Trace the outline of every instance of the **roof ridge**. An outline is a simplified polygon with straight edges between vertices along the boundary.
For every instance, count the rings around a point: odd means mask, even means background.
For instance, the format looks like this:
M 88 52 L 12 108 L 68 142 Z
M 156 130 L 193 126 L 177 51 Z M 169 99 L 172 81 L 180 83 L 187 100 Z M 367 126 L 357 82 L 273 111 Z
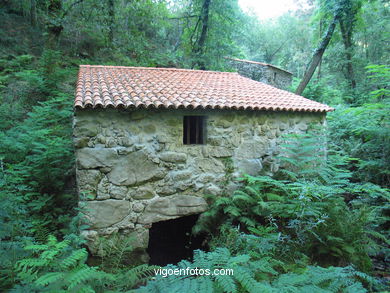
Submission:
M 248 63 L 260 65 L 265 66 L 272 67 L 279 70 L 286 72 L 290 74 L 292 74 L 291 72 L 278 66 L 268 63 L 257 61 L 250 60 L 244 59 L 235 58 L 231 57 L 225 57 L 223 58 L 235 61 Z
M 179 71 L 200 72 L 223 74 L 239 74 L 236 72 L 226 72 L 222 71 L 202 70 L 192 69 L 180 68 L 168 67 L 170 68 L 162 67 L 146 67 L 128 66 L 124 66 L 104 65 L 98 65 L 80 64 L 79 67 L 82 68 L 114 68 L 121 69 L 119 68 L 128 69 L 133 69 L 140 70 L 138 69 L 145 70 L 158 70 Z

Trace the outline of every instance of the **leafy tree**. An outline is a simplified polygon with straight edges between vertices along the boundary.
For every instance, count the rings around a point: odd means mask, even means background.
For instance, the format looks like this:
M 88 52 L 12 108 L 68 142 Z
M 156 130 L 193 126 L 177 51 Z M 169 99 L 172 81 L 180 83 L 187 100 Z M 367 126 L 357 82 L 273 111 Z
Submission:
M 342 2 L 343 9 L 341 16 L 339 19 L 339 25 L 342 37 L 345 50 L 346 62 L 346 77 L 350 84 L 351 88 L 356 88 L 356 83 L 352 60 L 354 44 L 353 43 L 353 35 L 357 18 L 357 16 L 362 5 L 362 1 L 358 0 L 346 0 Z
M 190 67 L 204 69 L 221 69 L 224 65 L 224 56 L 232 55 L 237 50 L 237 46 L 233 38 L 238 26 L 240 25 L 241 17 L 241 12 L 238 8 L 237 0 L 194 0 L 190 2 L 189 10 L 186 14 L 194 17 L 186 17 L 186 27 L 183 31 L 181 46 L 185 57 L 191 60 Z

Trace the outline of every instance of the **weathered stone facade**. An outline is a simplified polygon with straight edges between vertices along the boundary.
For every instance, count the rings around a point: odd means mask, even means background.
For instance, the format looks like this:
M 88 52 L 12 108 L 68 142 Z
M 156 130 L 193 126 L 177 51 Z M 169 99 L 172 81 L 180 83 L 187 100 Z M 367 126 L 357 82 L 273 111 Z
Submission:
M 211 110 L 139 110 L 131 111 L 107 109 L 76 110 L 74 121 L 74 141 L 76 149 L 78 187 L 81 197 L 81 204 L 85 209 L 90 228 L 83 233 L 93 254 L 103 254 L 99 249 L 99 236 L 108 237 L 116 231 L 124 237 L 134 237 L 133 247 L 144 249 L 148 244 L 148 229 L 156 222 L 204 212 L 208 207 L 202 196 L 206 194 L 218 195 L 232 192 L 235 188 L 234 183 L 226 184 L 226 178 L 237 178 L 243 173 L 255 175 L 261 171 L 273 173 L 280 167 L 274 156 L 279 153 L 278 146 L 282 133 L 304 132 L 310 123 L 325 123 L 325 113 L 279 112 Z M 206 143 L 202 145 L 183 145 L 183 115 L 206 115 Z
M 265 83 L 276 87 L 282 89 L 287 89 L 291 86 L 292 80 L 292 73 L 272 65 L 259 62 L 227 58 L 228 64 L 233 68 L 241 75 L 257 81 Z

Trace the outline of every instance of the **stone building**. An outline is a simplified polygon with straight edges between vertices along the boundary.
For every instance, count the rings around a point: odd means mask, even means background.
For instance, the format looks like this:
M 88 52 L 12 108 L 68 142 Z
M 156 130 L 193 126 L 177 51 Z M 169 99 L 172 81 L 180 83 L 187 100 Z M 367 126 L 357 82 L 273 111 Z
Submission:
M 230 66 L 236 70 L 241 75 L 252 79 L 261 82 L 274 86 L 280 89 L 287 89 L 291 86 L 292 80 L 292 73 L 288 71 L 273 65 L 265 63 L 253 61 L 231 58 L 225 58 Z
M 237 177 L 244 173 L 255 175 L 261 171 L 273 173 L 279 168 L 275 156 L 278 152 L 278 144 L 282 134 L 305 131 L 310 123 L 324 124 L 326 112 L 333 109 L 325 105 L 241 76 L 236 73 L 178 69 L 81 65 L 79 71 L 74 108 L 74 139 L 77 163 L 77 180 L 81 205 L 85 208 L 90 227 L 83 232 L 91 252 L 98 255 L 104 253 L 99 250 L 100 236 L 110 238 L 114 234 L 124 238 L 134 237 L 133 246 L 143 253 L 148 246 L 150 229 L 154 223 L 200 213 L 207 209 L 207 204 L 202 195 L 207 194 L 219 195 L 233 192 L 235 186 L 228 179 Z

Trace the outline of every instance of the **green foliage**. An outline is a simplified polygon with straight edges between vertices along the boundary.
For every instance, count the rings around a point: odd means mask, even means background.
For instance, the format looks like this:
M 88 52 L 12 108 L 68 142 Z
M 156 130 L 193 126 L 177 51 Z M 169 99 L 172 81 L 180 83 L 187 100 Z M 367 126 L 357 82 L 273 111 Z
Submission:
M 0 286 L 3 289 L 11 287 L 16 281 L 15 263 L 31 254 L 31 251 L 23 249 L 26 241 L 46 242 L 48 235 L 52 233 L 58 235 L 63 231 L 68 231 L 67 227 L 73 215 L 69 212 L 76 203 L 74 195 L 64 191 L 67 180 L 72 177 L 73 159 L 73 149 L 71 139 L 71 119 L 72 115 L 71 106 L 72 102 L 68 94 L 59 92 L 60 84 L 58 80 L 57 67 L 53 67 L 54 72 L 45 76 L 44 70 L 40 67 L 53 61 L 43 59 L 37 64 L 34 57 L 30 55 L 22 55 L 5 59 L 1 59 L 0 63 L 5 69 L 0 75 L 6 86 L 0 93 L 1 106 L 0 112 L 5 115 L 0 115 L 0 197 L 2 201 L 1 208 L 0 243 L 1 262 L 0 269 L 4 274 Z
M 104 271 L 116 274 L 117 278 L 116 286 L 119 288 L 125 287 L 132 288 L 145 281 L 152 276 L 151 272 L 158 267 L 156 266 L 145 266 L 144 263 L 140 262 L 140 255 L 146 252 L 141 248 L 134 248 L 132 243 L 136 242 L 136 239 L 127 235 L 122 235 L 119 233 L 113 233 L 108 238 L 100 237 L 96 244 L 98 243 L 98 248 L 100 257 L 96 257 L 96 263 L 99 263 L 99 267 Z M 132 269 L 129 272 L 129 268 L 133 268 L 135 274 L 131 273 Z
M 177 9 L 180 15 L 191 15 L 192 17 L 184 18 L 180 24 L 182 32 L 176 49 L 180 50 L 181 62 L 185 67 L 204 67 L 210 70 L 223 70 L 225 67 L 225 61 L 224 57 L 238 54 L 239 47 L 234 37 L 240 33 L 239 27 L 242 25 L 242 15 L 235 0 L 216 0 L 212 1 L 196 0 L 191 1 L 182 1 L 189 4 L 187 8 L 181 7 L 184 4 L 177 2 Z M 203 10 L 205 2 L 209 3 L 208 13 Z M 207 21 L 203 22 L 203 18 L 207 13 Z
M 354 172 L 354 176 L 362 181 L 368 181 L 385 186 L 390 186 L 390 172 L 389 168 L 390 164 L 389 157 L 390 159 L 390 124 L 389 115 L 390 107 L 388 103 L 377 103 L 373 104 L 366 104 L 360 107 L 352 108 L 341 107 L 331 114 L 328 119 L 331 131 L 330 132 L 331 143 L 335 145 L 335 148 L 345 152 L 350 156 L 355 159 L 351 161 L 350 168 Z
M 280 146 L 281 150 L 279 157 L 281 168 L 280 172 L 288 179 L 292 181 L 302 180 L 306 181 L 310 179 L 324 180 L 335 175 L 333 174 L 329 174 L 329 169 L 326 165 L 326 157 L 327 153 L 326 146 L 326 134 L 323 129 L 316 127 L 317 128 L 307 130 L 307 133 L 293 133 L 284 135 L 283 139 Z
M 246 255 L 231 256 L 229 250 L 225 248 L 217 248 L 215 251 L 207 253 L 200 250 L 194 251 L 194 259 L 192 263 L 185 261 L 179 262 L 176 266 L 170 265 L 162 269 L 189 271 L 194 275 L 178 275 L 166 276 L 159 274 L 154 281 L 149 281 L 145 287 L 141 287 L 137 292 L 226 292 L 233 293 L 242 290 L 245 292 L 258 292 L 264 287 L 255 281 L 253 273 L 245 264 L 249 261 L 250 257 Z M 214 274 L 215 270 L 227 268 L 233 270 L 233 274 L 226 272 L 226 274 Z
M 1 148 L 0 154 L 3 158 L 5 183 L 9 192 L 13 193 L 17 200 L 23 203 L 31 216 L 29 220 L 33 227 L 30 231 L 37 233 L 38 238 L 45 240 L 48 232 L 57 233 L 56 229 L 64 228 L 64 224 L 69 221 L 69 216 L 64 217 L 63 212 L 65 208 L 74 206 L 74 196 L 63 193 L 64 186 L 66 179 L 70 177 L 73 163 L 72 157 L 73 155 L 71 139 L 71 125 L 70 121 L 71 115 L 69 98 L 65 94 L 34 107 L 34 108 L 24 122 L 5 132 L 0 132 Z
M 46 244 L 28 244 L 23 248 L 26 253 L 26 257 L 16 263 L 17 277 L 19 284 L 14 287 L 12 291 L 19 292 L 121 292 L 125 292 L 135 288 L 151 279 L 158 267 L 154 266 L 149 266 L 145 264 L 134 267 L 122 267 L 119 271 L 118 266 L 107 272 L 96 267 L 89 266 L 86 262 L 88 254 L 85 248 L 80 248 L 74 247 L 74 242 L 69 239 L 59 242 L 54 236 L 50 235 Z
M 260 234 L 280 233 L 279 240 L 280 253 L 290 257 L 299 254 L 308 255 L 312 261 L 327 265 L 343 265 L 353 264 L 361 270 L 367 271 L 371 270 L 371 261 L 368 254 L 376 252 L 380 249 L 377 243 L 372 240 L 372 235 L 378 231 L 369 227 L 375 223 L 373 219 L 379 216 L 378 211 L 373 202 L 373 207 L 360 205 L 358 199 L 348 205 L 345 201 L 345 196 L 348 195 L 353 198 L 369 198 L 375 195 L 381 198 L 384 204 L 388 205 L 389 195 L 387 191 L 376 186 L 366 185 L 364 189 L 358 184 L 354 184 L 349 181 L 351 173 L 342 169 L 345 164 L 340 156 L 328 154 L 327 161 L 324 151 L 320 152 L 321 144 L 316 143 L 320 138 L 316 135 L 304 134 L 284 145 L 282 161 L 286 169 L 281 171 L 278 175 L 286 178 L 277 180 L 268 176 L 253 176 L 245 175 L 243 179 L 243 187 L 229 197 L 220 197 L 215 199 L 210 209 L 201 216 L 194 231 L 205 231 L 215 235 L 215 225 L 226 222 L 239 227 L 241 231 Z M 382 209 L 380 218 L 386 221 Z M 352 227 L 344 223 L 355 223 Z M 375 238 L 385 238 L 384 235 Z
M 270 258 L 264 257 L 256 259 L 244 254 L 232 256 L 227 248 L 217 248 L 213 251 L 206 253 L 199 250 L 194 251 L 194 262 L 182 261 L 175 265 L 169 265 L 156 272 L 157 277 L 135 292 L 227 292 L 231 293 L 240 292 L 368 292 L 362 285 L 372 283 L 373 279 L 367 275 L 357 271 L 350 267 L 333 267 L 325 268 L 309 266 L 300 273 L 280 273 L 275 270 L 275 262 Z M 223 268 L 225 271 L 215 271 Z
M 303 93 L 303 96 L 309 99 L 313 100 L 330 105 L 339 105 L 344 103 L 345 96 L 344 92 L 328 84 L 331 84 L 331 82 L 325 78 L 314 80 L 308 84 Z M 297 79 L 293 84 L 292 88 L 294 89 L 298 87 L 299 82 Z
M 73 161 L 69 158 L 72 156 L 71 131 L 71 101 L 67 95 L 62 95 L 34 107 L 25 120 L 17 126 L 5 132 L 0 132 L 1 142 L 1 148 L 0 155 L 3 156 L 5 164 L 12 163 L 20 163 L 14 166 L 13 172 L 20 172 L 19 178 L 24 178 L 27 182 L 35 181 L 39 185 L 41 190 L 59 190 L 63 182 L 64 170 L 70 170 Z M 64 166 L 63 163 L 70 160 L 68 164 Z
M 27 245 L 24 249 L 30 252 L 34 256 L 19 261 L 16 266 L 18 271 L 18 277 L 21 283 L 14 289 L 21 290 L 27 290 L 30 292 L 95 292 L 93 287 L 98 286 L 102 287 L 106 281 L 115 279 L 112 275 L 99 271 L 93 267 L 89 267 L 85 262 L 88 254 L 86 249 L 71 249 L 70 242 L 66 240 L 58 242 L 54 236 L 49 236 L 46 244 L 35 244 Z
M 10 195 L 14 194 L 6 187 L 4 173 L 0 173 L 0 199 L 1 203 L 0 214 L 0 240 L 0 289 L 4 290 L 7 288 L 12 287 L 16 280 L 16 276 L 15 265 L 17 261 L 29 256 L 29 252 L 24 251 L 22 245 L 23 242 L 31 239 L 29 231 L 32 226 L 27 217 L 28 213 L 26 207 L 20 199 Z
M 390 98 L 390 90 L 385 87 L 387 87 L 389 82 L 390 82 L 390 67 L 385 65 L 370 65 L 366 67 L 367 71 L 370 75 L 367 77 L 371 79 L 372 84 L 373 84 L 378 88 L 370 93 L 376 101 L 385 100 L 383 99 Z
M 373 279 L 365 274 L 357 271 L 350 267 L 333 267 L 325 268 L 309 266 L 303 274 L 291 273 L 283 274 L 276 280 L 272 284 L 274 287 L 279 288 L 280 292 L 352 292 L 367 292 L 362 283 L 372 283 Z

